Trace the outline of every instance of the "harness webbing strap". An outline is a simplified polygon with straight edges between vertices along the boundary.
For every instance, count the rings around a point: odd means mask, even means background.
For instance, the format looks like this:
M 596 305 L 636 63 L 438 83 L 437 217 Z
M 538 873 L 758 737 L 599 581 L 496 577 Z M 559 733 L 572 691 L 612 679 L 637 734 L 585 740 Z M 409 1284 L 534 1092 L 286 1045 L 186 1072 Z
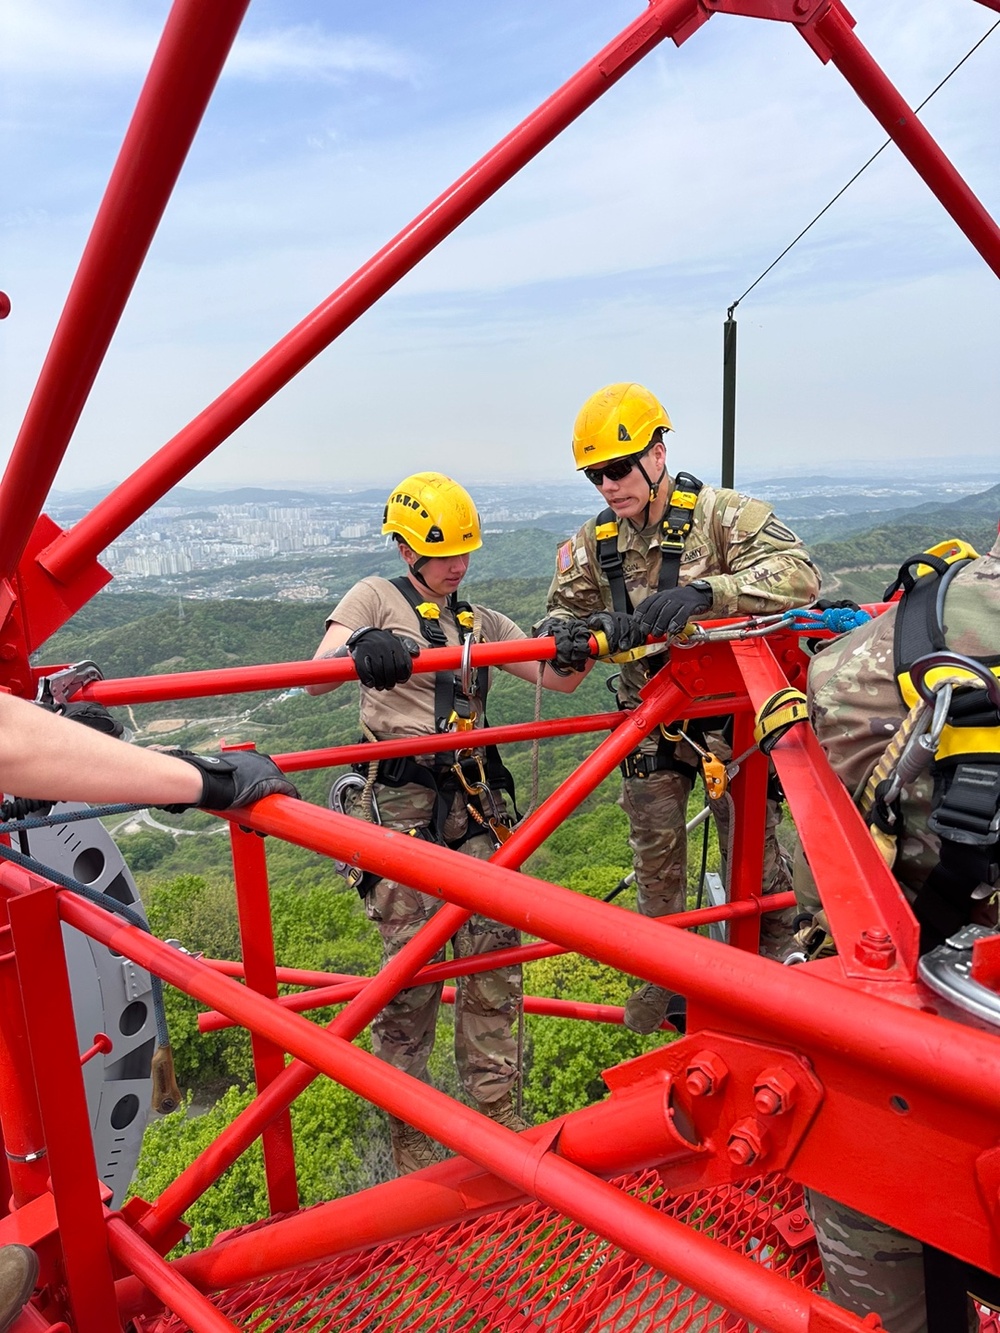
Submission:
M 994 886 L 1000 872 L 1000 715 L 981 691 L 956 693 L 938 740 L 931 770 L 934 778 L 933 806 L 927 827 L 940 837 L 939 860 L 916 895 L 913 907 L 921 928 L 921 953 L 935 947 L 970 921 L 973 901 Z M 946 652 L 945 596 L 952 579 L 974 554 L 968 547 L 949 560 L 928 552 L 904 562 L 893 588 L 903 588 L 894 631 L 894 668 L 899 696 L 911 708 L 919 699 L 910 671 L 928 654 Z M 888 830 L 898 843 L 903 829 L 895 806 Z M 997 676 L 996 659 L 975 658 Z M 925 687 L 939 668 L 937 663 L 924 674 Z
M 691 529 L 694 509 L 704 483 L 689 474 L 681 472 L 677 474 L 661 524 L 659 542 L 661 562 L 658 584 L 658 591 L 674 589 L 678 584 L 680 564 L 686 540 Z M 630 615 L 634 608 L 625 583 L 622 555 L 618 548 L 619 524 L 613 510 L 609 506 L 597 516 L 595 532 L 598 564 L 608 581 L 614 611 Z
M 459 675 L 453 672 L 443 671 L 435 674 L 435 727 L 438 732 L 448 731 L 453 714 L 466 718 L 471 715 L 471 701 L 461 692 Z M 441 611 L 436 602 L 424 601 L 407 576 L 400 576 L 389 581 L 405 598 L 416 614 L 421 633 L 431 647 L 446 647 L 447 640 L 440 622 Z M 460 601 L 454 592 L 447 598 L 447 609 L 453 616 L 458 628 L 460 641 L 464 642 L 473 629 L 473 610 L 469 603 Z M 487 670 L 476 669 L 476 692 L 485 710 L 489 679 Z

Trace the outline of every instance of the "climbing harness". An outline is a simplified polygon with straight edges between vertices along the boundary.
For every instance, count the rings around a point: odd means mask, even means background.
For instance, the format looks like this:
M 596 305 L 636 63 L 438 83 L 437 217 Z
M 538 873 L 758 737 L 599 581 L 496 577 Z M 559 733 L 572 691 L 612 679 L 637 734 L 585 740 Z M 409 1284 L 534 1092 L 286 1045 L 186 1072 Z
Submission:
M 658 582 L 658 592 L 677 588 L 680 564 L 685 542 L 692 526 L 694 508 L 703 483 L 689 474 L 681 472 L 674 479 L 674 487 L 661 521 L 659 543 L 662 558 Z M 619 522 L 612 508 L 608 507 L 599 514 L 596 521 L 597 560 L 608 581 L 614 611 L 632 614 L 634 608 L 625 583 L 623 555 L 618 548 Z
M 519 821 L 513 779 L 495 746 L 486 746 L 482 753 L 468 744 L 477 725 L 486 724 L 488 669 L 472 667 L 472 650 L 479 634 L 473 607 L 452 593 L 443 608 L 455 618 L 462 650 L 460 670 L 435 672 L 434 716 L 437 733 L 454 732 L 460 743 L 451 755 L 441 754 L 430 765 L 410 756 L 359 762 L 330 788 L 330 808 L 381 823 L 374 791 L 377 784 L 394 789 L 409 785 L 422 786 L 434 795 L 430 824 L 409 829 L 409 834 L 456 849 L 476 834 L 488 832 L 497 848 L 512 834 L 509 818 L 495 794 L 498 790 L 507 794 Z M 442 609 L 436 602 L 423 600 L 407 576 L 388 580 L 403 596 L 415 613 L 423 639 L 432 647 L 448 646 L 441 620 Z M 382 877 L 339 860 L 333 866 L 363 898 Z M 465 833 L 458 839 L 445 838 L 444 828 L 457 792 L 470 819 Z M 352 791 L 358 792 L 358 809 L 346 809 Z M 364 740 L 377 743 L 376 735 L 362 723 Z

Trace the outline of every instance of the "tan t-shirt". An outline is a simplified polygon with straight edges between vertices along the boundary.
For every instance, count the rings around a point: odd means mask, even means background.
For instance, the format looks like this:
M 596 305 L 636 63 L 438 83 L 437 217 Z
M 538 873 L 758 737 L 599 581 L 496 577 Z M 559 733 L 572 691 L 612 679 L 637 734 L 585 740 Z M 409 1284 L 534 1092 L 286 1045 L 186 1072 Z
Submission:
M 361 719 L 379 739 L 435 733 L 435 673 L 413 674 L 409 681 L 385 692 L 361 687 Z M 378 576 L 368 576 L 356 584 L 333 609 L 326 624 L 336 623 L 354 630 L 367 626 L 384 629 L 413 640 L 423 649 L 429 647 L 423 638 L 418 618 L 403 594 L 387 580 Z M 526 638 L 525 633 L 509 618 L 489 608 L 474 606 L 480 642 L 498 642 Z M 459 630 L 452 613 L 444 608 L 439 622 L 449 645 L 457 646 L 460 642 Z

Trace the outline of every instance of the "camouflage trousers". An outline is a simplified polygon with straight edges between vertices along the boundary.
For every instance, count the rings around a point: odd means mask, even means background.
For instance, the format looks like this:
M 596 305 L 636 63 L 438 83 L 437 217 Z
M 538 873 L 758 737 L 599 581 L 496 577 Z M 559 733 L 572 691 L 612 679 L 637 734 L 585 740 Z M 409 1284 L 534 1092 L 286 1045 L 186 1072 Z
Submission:
M 668 770 L 624 780 L 620 804 L 628 817 L 639 913 L 652 917 L 667 916 L 685 910 L 687 889 L 687 803 L 694 782 L 684 773 Z M 786 892 L 792 888 L 789 859 L 777 842 L 776 830 L 781 818 L 780 803 L 769 798 L 767 802 L 762 887 L 763 895 Z M 760 955 L 781 960 L 790 947 L 793 936 L 794 908 L 760 917 Z M 709 803 L 716 824 L 724 865 L 729 841 L 731 802 L 723 799 Z M 705 744 L 725 763 L 731 758 L 731 749 L 720 735 L 712 733 Z M 686 745 L 678 744 L 677 757 L 687 763 L 697 763 L 697 755 Z M 644 752 L 656 752 L 655 734 L 641 745 Z
M 922 1244 L 909 1236 L 814 1191 L 806 1190 L 806 1204 L 815 1228 L 830 1300 L 862 1317 L 877 1311 L 888 1333 L 926 1333 L 925 1283 Z M 967 1329 L 977 1330 L 980 1322 L 970 1299 Z
M 454 1012 L 454 1055 L 464 1094 L 480 1105 L 489 1105 L 511 1092 L 520 1073 L 516 1029 L 522 996 L 521 967 L 509 966 L 457 979 Z M 380 1059 L 426 1082 L 427 1067 L 434 1040 L 442 983 L 408 988 L 398 993 L 372 1022 L 373 1050 Z M 381 879 L 365 897 L 366 915 L 378 926 L 383 946 L 383 965 L 396 955 L 443 906 L 442 902 L 396 881 Z M 433 797 L 425 788 L 412 785 L 395 789 L 375 787 L 382 825 L 404 831 L 429 825 Z M 464 958 L 520 945 L 518 930 L 474 914 L 450 939 L 454 958 Z M 456 796 L 445 829 L 446 840 L 456 840 L 464 834 L 469 816 Z M 486 860 L 493 852 L 493 840 L 486 834 L 473 836 L 461 844 L 461 853 Z M 443 948 L 430 961 L 443 961 Z

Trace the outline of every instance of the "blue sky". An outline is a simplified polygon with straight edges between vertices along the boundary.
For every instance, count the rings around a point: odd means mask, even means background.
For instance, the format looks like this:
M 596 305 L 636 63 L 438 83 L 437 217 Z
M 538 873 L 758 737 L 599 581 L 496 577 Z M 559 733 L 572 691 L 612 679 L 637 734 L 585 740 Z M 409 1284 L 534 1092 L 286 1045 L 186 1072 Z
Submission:
M 613 379 L 638 378 L 661 396 L 677 429 L 670 462 L 710 478 L 718 471 L 724 310 L 885 138 L 843 80 L 784 25 L 716 16 L 679 49 L 665 42 L 191 475 L 192 483 L 387 484 L 414 468 L 438 468 L 470 481 L 567 478 L 572 417 L 588 393 Z M 169 438 L 637 14 L 641 3 L 508 0 L 498 7 L 429 0 L 416 5 L 254 0 L 56 483 L 67 489 L 120 479 Z M 1000 468 L 1000 284 L 893 147 L 741 306 L 737 475 L 971 455 Z M 0 328 L 0 454 L 9 452 L 168 9 L 160 0 L 0 0 L 0 102 L 3 200 L 0 206 L 0 282 L 14 308 Z M 914 105 L 998 18 L 973 0 L 853 0 L 858 35 Z M 1000 30 L 935 98 L 922 117 L 990 211 L 1000 217 Z

